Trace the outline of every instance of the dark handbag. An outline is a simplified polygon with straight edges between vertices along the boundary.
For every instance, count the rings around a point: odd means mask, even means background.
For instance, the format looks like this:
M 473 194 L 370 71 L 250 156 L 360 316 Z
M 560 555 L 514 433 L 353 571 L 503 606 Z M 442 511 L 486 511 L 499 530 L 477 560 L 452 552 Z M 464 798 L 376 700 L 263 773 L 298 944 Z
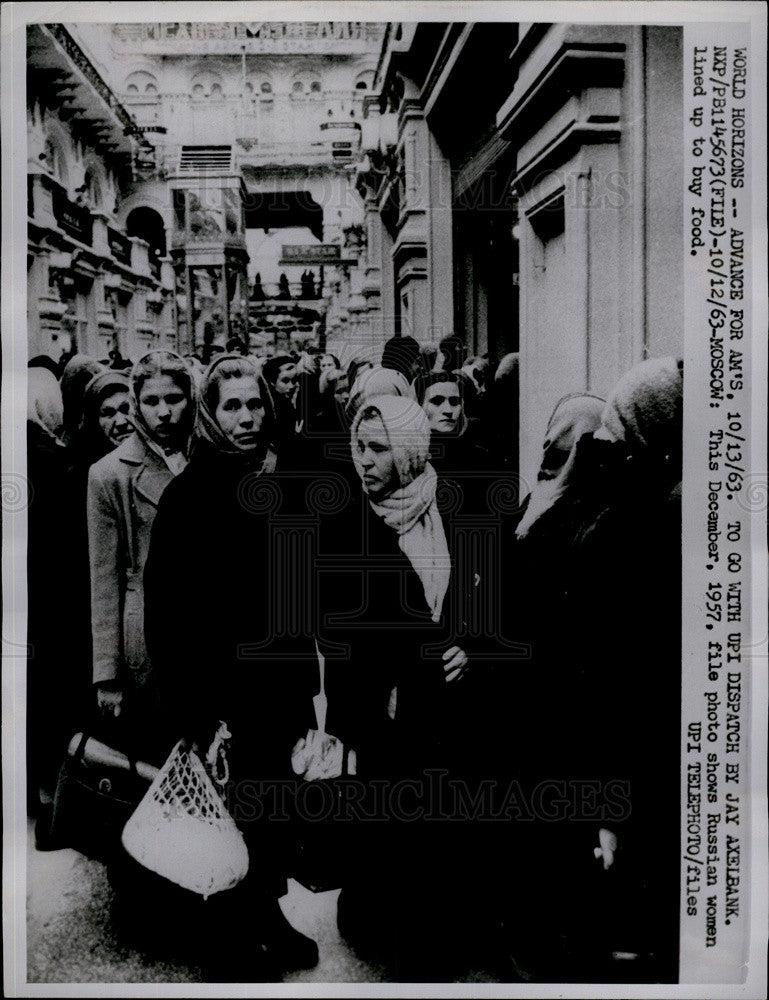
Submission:
M 346 817 L 344 784 L 355 779 L 349 775 L 349 751 L 345 747 L 343 773 L 339 778 L 317 779 L 311 783 L 325 786 L 322 793 L 326 805 L 320 818 L 316 819 L 302 816 L 298 810 L 296 814 L 296 843 L 292 877 L 306 888 L 315 893 L 342 887 L 348 879 L 350 867 L 351 853 L 356 837 L 357 824 Z
M 122 829 L 157 773 L 157 769 L 148 764 L 135 761 L 83 732 L 72 737 L 59 773 L 48 834 L 48 848 L 73 848 L 90 857 L 106 860 L 119 848 Z

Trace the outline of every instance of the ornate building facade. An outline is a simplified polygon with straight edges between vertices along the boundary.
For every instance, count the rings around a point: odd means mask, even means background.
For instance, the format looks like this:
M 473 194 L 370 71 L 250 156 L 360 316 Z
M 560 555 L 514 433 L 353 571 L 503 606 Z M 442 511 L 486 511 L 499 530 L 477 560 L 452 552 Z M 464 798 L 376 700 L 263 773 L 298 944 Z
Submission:
M 457 333 L 472 354 L 520 352 L 521 472 L 532 475 L 549 413 L 560 396 L 577 390 L 605 394 L 624 371 L 643 357 L 680 351 L 682 335 L 682 151 L 679 140 L 682 105 L 681 29 L 671 27 L 503 23 L 183 22 L 30 27 L 28 104 L 30 351 L 57 354 L 71 345 L 103 357 L 113 345 L 132 358 L 144 347 L 166 343 L 186 353 L 239 335 L 258 353 L 273 353 L 309 339 L 343 356 L 362 348 L 374 355 L 392 332 L 412 335 L 424 343 Z M 255 273 L 254 236 L 282 241 L 281 276 Z M 306 233 L 298 247 L 281 233 Z
M 28 27 L 27 131 L 28 291 L 28 335 L 30 355 L 44 353 L 56 359 L 75 349 L 103 359 L 114 348 L 133 355 L 158 344 L 176 346 L 176 329 L 173 269 L 164 247 L 152 246 L 133 231 L 124 206 L 145 165 L 152 165 L 153 150 L 133 118 L 89 58 L 73 31 L 57 24 Z
M 384 26 L 359 22 L 115 24 L 109 30 L 111 72 L 122 99 L 143 128 L 151 131 L 157 151 L 157 175 L 134 188 L 129 208 L 157 212 L 168 235 L 177 279 L 180 341 L 191 351 L 212 337 L 219 343 L 233 334 L 248 335 L 252 348 L 266 354 L 306 338 L 342 343 L 369 321 L 365 301 L 356 299 L 349 275 L 356 267 L 359 248 L 350 237 L 363 222 L 363 207 L 351 178 L 361 145 L 364 102 L 373 82 Z M 248 260 L 249 231 L 271 234 L 298 229 L 305 232 L 305 263 L 297 255 L 280 267 L 288 285 L 278 285 L 278 274 L 256 276 Z M 312 268 L 312 290 L 301 278 L 307 268 Z M 339 248 L 339 252 L 313 250 L 317 244 Z
M 237 335 L 262 354 L 308 339 L 338 347 L 372 325 L 370 302 L 358 293 L 357 262 L 362 251 L 363 207 L 352 177 L 364 127 L 363 105 L 373 83 L 384 25 L 353 22 L 177 23 L 47 25 L 30 28 L 28 112 L 30 196 L 30 351 L 57 356 L 72 347 L 102 356 L 115 346 L 130 358 L 148 346 L 165 344 L 186 353 Z M 278 274 L 255 276 L 248 249 L 252 233 L 280 234 L 284 229 L 308 234 L 283 267 L 287 284 L 278 284 Z
M 357 183 L 365 202 L 368 228 L 364 291 L 378 287 L 385 325 L 425 341 L 457 333 L 472 354 L 520 352 L 521 471 L 527 478 L 535 474 L 548 417 L 560 396 L 581 390 L 606 395 L 621 374 L 643 357 L 682 352 L 682 228 L 683 152 L 679 136 L 683 102 L 680 28 L 576 24 L 424 23 L 388 24 L 374 83 L 375 96 L 366 100 L 371 139 L 358 170 Z

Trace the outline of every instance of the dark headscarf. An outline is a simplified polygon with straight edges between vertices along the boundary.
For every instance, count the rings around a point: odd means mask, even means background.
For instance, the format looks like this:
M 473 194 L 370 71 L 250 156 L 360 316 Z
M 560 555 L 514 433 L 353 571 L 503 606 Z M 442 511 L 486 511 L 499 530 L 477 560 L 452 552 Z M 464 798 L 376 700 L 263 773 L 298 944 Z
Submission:
M 109 395 L 117 391 L 129 392 L 129 383 L 125 374 L 114 370 L 104 369 L 91 379 L 83 392 L 80 405 L 81 415 L 79 427 L 71 442 L 77 462 L 90 466 L 114 449 L 115 445 L 105 436 L 99 424 L 99 413 L 102 402 Z
M 678 472 L 677 481 L 681 479 L 683 400 L 683 384 L 682 363 L 672 356 L 644 361 L 634 367 L 621 378 L 610 395 L 602 414 L 600 428 L 595 434 L 596 438 L 624 444 L 629 455 L 655 465 L 668 464 L 672 475 Z
M 273 471 L 276 465 L 277 451 L 274 443 L 277 429 L 274 402 L 267 382 L 260 373 L 257 365 L 251 356 L 231 355 L 221 355 L 206 370 L 201 385 L 194 439 L 194 450 L 207 449 L 223 456 L 249 464 L 262 461 L 262 471 L 267 472 Z M 232 363 L 236 364 L 245 377 L 253 377 L 258 386 L 265 411 L 260 433 L 267 449 L 258 447 L 252 451 L 245 452 L 234 445 L 220 427 L 211 404 L 212 384 L 221 367 Z
M 95 375 L 105 370 L 104 366 L 94 359 L 82 354 L 76 354 L 68 362 L 63 371 L 60 383 L 64 410 L 64 428 L 70 442 L 74 442 L 81 424 L 83 414 L 82 407 L 85 390 Z
M 598 397 L 586 394 L 572 394 L 561 399 L 556 405 L 547 427 L 543 450 L 543 455 L 537 482 L 531 492 L 526 511 L 516 530 L 516 535 L 521 538 L 526 536 L 534 523 L 566 494 L 574 483 L 580 440 L 586 435 L 591 435 L 599 426 L 606 401 Z
M 416 340 L 410 336 L 394 336 L 385 342 L 382 354 L 381 367 L 399 372 L 409 379 L 411 375 L 412 367 L 420 356 L 420 348 Z

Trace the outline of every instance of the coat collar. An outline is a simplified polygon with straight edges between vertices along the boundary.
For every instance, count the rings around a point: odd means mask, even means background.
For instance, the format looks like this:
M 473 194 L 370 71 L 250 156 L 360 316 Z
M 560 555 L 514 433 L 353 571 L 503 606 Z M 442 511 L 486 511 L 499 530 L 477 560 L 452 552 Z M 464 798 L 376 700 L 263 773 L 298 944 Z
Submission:
M 147 461 L 148 452 L 140 436 L 135 431 L 129 438 L 120 445 L 116 453 L 120 460 L 131 465 L 141 465 Z
M 120 446 L 119 457 L 122 462 L 138 468 L 136 474 L 132 477 L 137 492 L 156 507 L 168 483 L 174 478 L 172 473 L 164 461 L 145 445 L 139 434 L 135 434 Z

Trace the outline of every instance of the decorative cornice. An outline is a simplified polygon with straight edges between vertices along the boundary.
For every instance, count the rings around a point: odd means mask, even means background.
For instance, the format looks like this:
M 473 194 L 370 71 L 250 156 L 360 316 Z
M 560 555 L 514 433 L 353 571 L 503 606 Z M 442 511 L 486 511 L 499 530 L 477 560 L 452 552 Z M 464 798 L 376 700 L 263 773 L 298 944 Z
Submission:
M 136 122 L 109 87 L 64 25 L 59 23 L 51 23 L 42 26 L 64 50 L 69 58 L 122 124 L 126 135 L 134 135 L 138 139 L 142 139 L 142 134 Z
M 617 123 L 585 122 L 573 122 L 516 172 L 515 183 L 516 192 L 521 196 L 531 185 L 532 180 L 552 172 L 577 154 L 583 145 L 617 144 L 621 136 L 621 129 Z
M 410 239 L 397 242 L 393 251 L 393 262 L 396 272 L 401 271 L 407 261 L 422 260 L 426 260 L 427 256 L 427 247 L 426 242 L 419 240 Z
M 453 22 L 447 28 L 421 90 L 420 96 L 423 106 L 427 106 L 433 97 L 433 93 L 449 60 L 456 53 L 457 45 L 461 38 L 462 44 L 458 46 L 460 51 L 469 36 L 472 26 L 461 22 Z
M 516 87 L 497 115 L 497 122 L 501 135 L 520 146 L 572 96 L 593 87 L 618 88 L 623 84 L 625 68 L 625 45 L 621 43 L 595 44 L 563 44 L 542 72 L 527 89 L 521 91 Z

